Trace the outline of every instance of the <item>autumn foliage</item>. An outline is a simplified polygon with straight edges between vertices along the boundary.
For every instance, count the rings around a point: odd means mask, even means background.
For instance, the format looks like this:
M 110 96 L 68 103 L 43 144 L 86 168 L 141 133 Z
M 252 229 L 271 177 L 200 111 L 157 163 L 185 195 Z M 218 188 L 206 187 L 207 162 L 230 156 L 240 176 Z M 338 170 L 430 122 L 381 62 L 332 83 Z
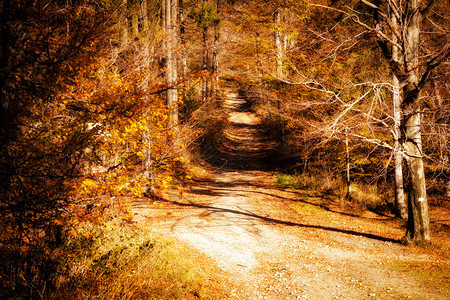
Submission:
M 132 218 L 129 198 L 162 193 L 174 180 L 183 180 L 187 174 L 180 155 L 184 148 L 182 135 L 184 131 L 169 128 L 164 93 L 166 87 L 156 53 L 143 57 L 140 41 L 120 41 L 122 33 L 114 24 L 116 8 L 99 7 L 80 0 L 68 5 L 65 1 L 6 1 L 1 4 L 1 91 L 1 128 L 0 176 L 1 212 L 0 258 L 3 262 L 0 269 L 1 296 L 20 294 L 29 297 L 45 296 L 50 286 L 53 272 L 57 266 L 65 239 L 77 235 L 79 223 L 88 221 L 102 223 L 115 216 L 127 221 Z M 161 43 L 164 37 L 159 35 L 153 43 Z M 179 141 L 175 147 L 170 138 Z
M 332 1 L 334 6 L 323 13 L 329 1 L 178 1 L 179 9 L 172 22 L 164 23 L 164 1 L 66 0 L 2 0 L 0 4 L 0 262 L 0 293 L 0 297 L 46 298 L 57 281 L 55 277 L 70 240 L 80 238 L 84 224 L 102 225 L 113 219 L 128 222 L 132 221 L 131 200 L 141 198 L 153 202 L 152 197 L 161 197 L 169 188 L 188 184 L 191 177 L 186 151 L 198 154 L 197 161 L 206 162 L 204 150 L 221 138 L 227 122 L 221 100 L 227 89 L 235 89 L 261 119 L 264 138 L 270 148 L 270 165 L 310 182 L 318 174 L 325 174 L 335 182 L 342 182 L 347 168 L 355 182 L 385 187 L 392 183 L 393 163 L 392 71 L 377 43 L 376 31 L 363 26 L 356 26 L 352 14 L 358 11 L 362 21 L 371 24 L 373 10 L 359 1 Z M 429 73 L 429 83 L 422 90 L 423 139 L 425 167 L 429 183 L 428 190 L 442 196 L 449 177 L 448 155 L 449 117 L 448 60 Z M 435 24 L 448 24 L 447 3 L 438 3 L 423 25 L 425 32 L 419 56 L 428 59 L 440 51 L 448 51 L 448 30 Z M 178 74 L 177 79 L 167 80 L 169 55 L 173 60 L 171 74 Z M 167 95 L 169 89 L 177 103 L 169 103 Z M 333 184 L 328 190 L 341 188 L 340 184 Z M 393 198 L 389 190 L 383 199 Z

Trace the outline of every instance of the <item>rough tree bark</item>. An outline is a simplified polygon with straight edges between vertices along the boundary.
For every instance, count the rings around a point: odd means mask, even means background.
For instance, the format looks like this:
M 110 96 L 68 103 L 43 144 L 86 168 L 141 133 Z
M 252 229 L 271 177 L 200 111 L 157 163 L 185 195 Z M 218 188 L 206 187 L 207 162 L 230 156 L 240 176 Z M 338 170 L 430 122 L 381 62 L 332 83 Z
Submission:
M 421 0 L 409 0 L 406 8 L 405 15 L 408 21 L 405 26 L 404 35 L 404 56 L 403 63 L 406 76 L 403 91 L 403 100 L 401 105 L 403 118 L 401 128 L 403 135 L 403 146 L 405 150 L 406 158 L 411 178 L 408 199 L 408 215 L 407 232 L 404 240 L 417 242 L 428 241 L 431 239 L 430 226 L 423 159 L 421 131 L 421 112 L 420 105 L 419 66 L 420 25 L 422 17 L 420 8 Z
M 208 75 L 207 77 L 208 71 L 208 41 L 207 36 L 208 38 L 208 32 L 207 34 L 208 29 L 207 27 L 203 27 L 202 32 L 203 49 L 202 62 L 202 69 L 203 73 L 202 84 L 202 98 L 203 102 L 206 102 L 209 93 L 208 90 Z
M 346 198 L 349 199 L 350 199 L 350 192 L 351 192 L 350 188 L 351 184 L 350 167 L 350 160 L 349 145 L 349 141 L 348 137 L 347 130 L 345 132 L 345 142 L 346 160 Z
M 394 123 L 395 121 L 394 130 L 394 167 L 395 189 L 395 200 L 396 216 L 406 220 L 408 216 L 407 207 L 404 191 L 403 170 L 403 160 L 402 147 L 400 142 L 401 136 L 401 132 L 400 128 L 401 124 L 401 102 L 400 85 L 398 79 L 394 74 L 393 79 L 393 87 Z
M 122 30 L 122 41 L 125 45 L 127 43 L 129 38 L 128 29 L 128 24 L 129 22 L 127 14 L 127 0 L 122 0 L 122 4 L 120 12 L 121 12 L 120 21 L 120 27 Z
M 166 36 L 166 59 L 167 67 L 166 65 L 167 94 L 167 104 L 169 111 L 169 127 L 174 130 L 175 130 L 178 123 L 178 109 L 177 68 L 177 58 L 176 54 L 178 34 L 177 28 L 178 6 L 178 0 L 163 0 L 163 23 Z
M 219 50 L 220 28 L 220 23 L 218 22 L 214 27 L 214 39 L 212 55 L 213 64 L 212 65 L 213 79 L 212 94 L 212 98 L 217 100 L 217 96 L 219 91 Z M 220 13 L 220 9 L 221 5 L 220 0 L 217 0 L 216 5 L 216 11 L 219 16 Z
M 185 17 L 185 10 L 183 4 L 183 0 L 178 0 L 178 10 L 179 30 L 180 52 L 179 56 L 181 67 L 181 73 L 178 79 L 182 82 L 186 82 L 186 76 L 188 69 L 187 61 L 186 46 L 186 38 L 185 34 L 186 30 Z M 185 99 L 186 95 L 186 88 L 183 83 L 181 92 L 182 94 L 182 99 Z
M 344 10 L 328 7 L 348 15 L 353 21 L 376 34 L 378 44 L 390 66 L 402 89 L 402 93 L 400 109 L 401 113 L 401 141 L 411 179 L 408 188 L 408 218 L 407 229 L 403 242 L 428 242 L 431 238 L 426 187 L 422 146 L 421 121 L 422 117 L 421 104 L 421 91 L 430 79 L 430 75 L 434 69 L 445 61 L 450 55 L 450 44 L 444 44 L 441 49 L 437 49 L 432 55 L 423 56 L 419 63 L 419 47 L 421 43 L 420 30 L 422 21 L 436 4 L 437 0 L 391 0 L 387 1 L 375 0 L 360 0 L 373 11 L 373 25 L 366 23 L 355 14 L 356 10 L 352 9 L 350 13 Z M 397 61 L 393 55 L 392 49 L 399 51 Z M 346 6 L 346 1 L 338 1 Z M 396 18 L 396 23 L 392 22 L 392 17 Z M 395 39 L 391 39 L 391 34 L 395 35 Z M 429 30 L 427 34 L 434 34 Z

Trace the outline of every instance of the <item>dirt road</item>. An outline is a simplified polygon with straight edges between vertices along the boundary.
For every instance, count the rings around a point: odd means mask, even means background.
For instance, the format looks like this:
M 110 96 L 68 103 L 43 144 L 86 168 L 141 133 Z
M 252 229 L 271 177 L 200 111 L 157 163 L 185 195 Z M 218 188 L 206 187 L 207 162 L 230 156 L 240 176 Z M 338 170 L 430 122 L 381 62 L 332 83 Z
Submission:
M 181 197 L 173 197 L 161 207 L 138 210 L 137 214 L 153 222 L 152 226 L 185 242 L 216 263 L 225 273 L 229 282 L 229 299 L 448 299 L 448 281 L 446 288 L 438 283 L 430 285 L 414 272 L 405 272 L 399 265 L 424 266 L 436 264 L 436 257 L 398 244 L 404 229 L 388 217 L 371 214 L 358 216 L 340 211 L 336 202 L 304 193 L 276 190 L 270 186 L 271 172 L 238 167 L 247 162 L 257 164 L 264 160 L 265 145 L 258 135 L 258 118 L 251 112 L 240 109 L 244 101 L 230 91 L 227 102 L 231 126 L 226 133 L 227 139 L 224 143 L 224 151 L 229 151 L 230 165 L 226 170 L 218 171 L 208 180 L 196 182 L 190 191 Z M 440 261 L 440 265 L 447 266 L 444 270 L 448 274 L 448 261 Z

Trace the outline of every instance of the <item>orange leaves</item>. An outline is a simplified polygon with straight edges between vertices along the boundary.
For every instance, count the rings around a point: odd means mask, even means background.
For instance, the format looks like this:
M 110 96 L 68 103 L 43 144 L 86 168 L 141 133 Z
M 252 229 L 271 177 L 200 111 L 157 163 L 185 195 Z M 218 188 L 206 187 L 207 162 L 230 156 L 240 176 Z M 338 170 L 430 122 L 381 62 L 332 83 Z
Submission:
M 128 219 L 132 216 L 129 202 L 132 198 L 141 197 L 150 189 L 159 194 L 174 183 L 175 178 L 181 178 L 185 172 L 183 165 L 177 158 L 177 154 L 170 141 L 177 133 L 168 124 L 169 109 L 163 96 L 166 86 L 158 72 L 159 65 L 136 64 L 135 59 L 142 56 L 133 54 L 136 49 L 120 49 L 112 47 L 111 51 L 101 52 L 95 57 L 77 66 L 78 75 L 68 80 L 56 79 L 62 88 L 57 97 L 57 108 L 60 115 L 69 118 L 80 118 L 79 126 L 69 130 L 79 130 L 79 136 L 84 136 L 88 142 L 82 154 L 84 158 L 81 177 L 69 180 L 68 184 L 72 189 L 71 198 L 74 204 L 70 211 L 71 219 L 88 219 L 94 221 L 102 220 L 111 215 L 118 216 Z M 62 136 L 54 136 L 61 140 L 68 139 Z

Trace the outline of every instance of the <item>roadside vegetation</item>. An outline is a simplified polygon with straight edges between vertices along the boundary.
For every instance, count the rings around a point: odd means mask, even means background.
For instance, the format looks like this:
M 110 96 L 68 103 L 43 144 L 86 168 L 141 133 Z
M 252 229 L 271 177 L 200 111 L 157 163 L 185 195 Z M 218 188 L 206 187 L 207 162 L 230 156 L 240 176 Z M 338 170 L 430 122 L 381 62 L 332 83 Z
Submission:
M 188 250 L 174 240 L 155 232 L 151 229 L 115 221 L 99 226 L 88 224 L 81 226 L 75 235 L 69 238 L 61 250 L 64 254 L 57 271 L 53 276 L 54 291 L 50 294 L 49 298 L 54 299 L 178 299 L 201 298 L 207 294 L 207 290 L 204 285 L 205 277 L 200 267 L 196 265 L 193 257 Z
M 393 192 L 388 190 L 381 191 L 379 187 L 375 184 L 357 183 L 353 182 L 347 188 L 347 183 L 337 176 L 327 175 L 322 174 L 312 175 L 302 173 L 293 175 L 281 174 L 276 174 L 272 182 L 275 187 L 285 189 L 315 191 L 317 196 L 324 195 L 332 196 L 342 203 L 348 202 L 355 204 L 360 212 L 367 210 L 371 210 L 376 211 L 381 209 L 385 211 L 388 207 L 391 210 L 387 212 L 395 214 L 393 201 L 388 199 L 393 199 Z

